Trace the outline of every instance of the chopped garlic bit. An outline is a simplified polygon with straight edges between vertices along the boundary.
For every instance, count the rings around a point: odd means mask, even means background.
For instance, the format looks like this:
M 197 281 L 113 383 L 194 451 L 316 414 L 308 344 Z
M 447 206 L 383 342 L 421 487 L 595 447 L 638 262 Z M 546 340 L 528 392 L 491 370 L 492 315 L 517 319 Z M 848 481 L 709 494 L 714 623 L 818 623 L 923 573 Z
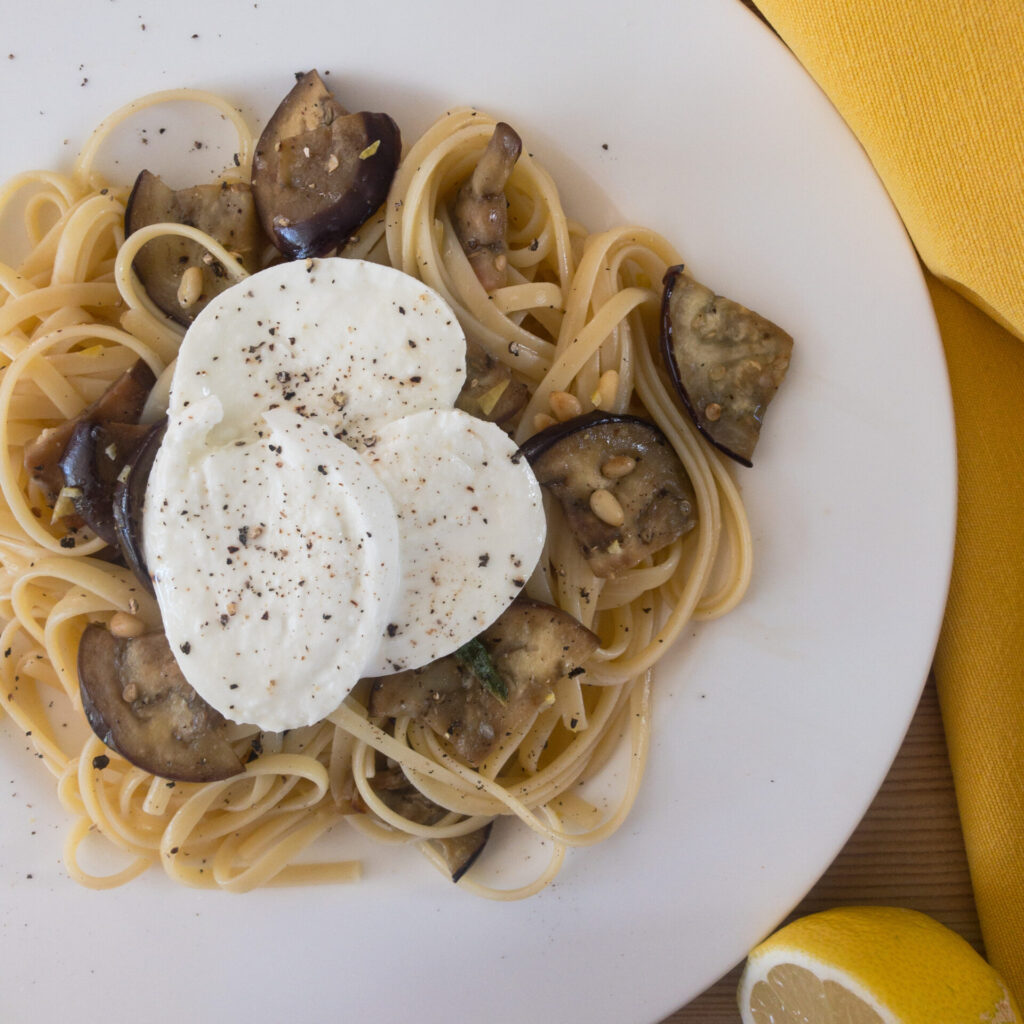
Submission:
M 506 379 L 499 382 L 486 392 L 478 399 L 478 403 L 485 416 L 490 415 L 510 383 L 510 379 Z
M 51 518 L 51 525 L 63 518 L 75 514 L 75 499 L 80 498 L 83 492 L 81 488 L 64 486 L 60 491 L 54 506 Z

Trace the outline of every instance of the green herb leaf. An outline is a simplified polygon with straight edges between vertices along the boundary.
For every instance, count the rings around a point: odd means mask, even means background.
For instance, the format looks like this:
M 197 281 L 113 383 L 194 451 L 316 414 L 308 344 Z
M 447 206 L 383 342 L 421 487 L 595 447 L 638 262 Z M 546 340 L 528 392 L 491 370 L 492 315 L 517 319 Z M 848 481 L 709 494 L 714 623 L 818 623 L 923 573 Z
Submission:
M 455 653 L 456 659 L 467 669 L 475 675 L 485 689 L 504 704 L 508 699 L 508 688 L 505 681 L 498 672 L 487 649 L 479 639 L 475 638 L 462 645 Z

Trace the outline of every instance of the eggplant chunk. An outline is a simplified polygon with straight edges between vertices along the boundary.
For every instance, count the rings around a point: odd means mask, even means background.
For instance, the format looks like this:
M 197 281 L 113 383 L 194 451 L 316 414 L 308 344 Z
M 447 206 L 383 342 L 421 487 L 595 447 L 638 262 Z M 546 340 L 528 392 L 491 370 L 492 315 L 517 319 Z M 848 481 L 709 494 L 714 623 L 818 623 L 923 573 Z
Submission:
M 696 498 L 691 481 L 668 439 L 654 424 L 639 418 L 596 411 L 547 428 L 530 438 L 522 448 L 539 482 L 559 500 L 570 527 L 591 569 L 597 577 L 609 577 L 635 565 L 695 527 Z
M 83 421 L 102 425 L 136 423 L 155 380 L 153 372 L 145 362 L 139 360 L 107 388 L 99 398 L 74 418 L 54 427 L 42 431 L 38 438 L 24 448 L 24 465 L 32 480 L 40 490 L 49 504 L 53 505 L 66 482 L 60 463 L 75 430 Z
M 489 655 L 494 669 L 505 682 L 508 694 L 504 701 L 494 694 L 473 670 L 468 660 L 452 654 L 422 667 L 374 680 L 368 710 L 372 716 L 412 716 L 449 740 L 459 755 L 474 767 L 482 763 L 508 733 L 515 731 L 532 718 L 545 702 L 558 678 L 581 671 L 586 660 L 599 644 L 598 638 L 570 615 L 553 606 L 520 597 L 478 638 Z
M 764 413 L 788 369 L 793 343 L 792 337 L 772 322 L 731 300 L 717 295 L 684 273 L 682 265 L 669 268 L 664 279 L 661 325 L 662 353 L 677 391 L 698 429 L 718 448 L 748 468 L 760 434 Z
M 104 627 L 91 623 L 84 632 L 78 652 L 78 674 L 84 709 L 90 726 L 104 744 L 141 769 L 170 780 L 204 782 L 227 778 L 242 771 L 241 762 L 226 739 L 226 720 L 197 694 L 181 673 L 163 633 L 153 633 L 130 639 L 116 638 Z
M 151 594 L 155 591 L 147 568 L 142 542 L 142 522 L 146 488 L 150 472 L 166 428 L 166 419 L 147 428 L 147 434 L 131 459 L 119 475 L 113 492 L 112 511 L 115 538 L 126 564 Z
M 136 424 L 113 423 L 104 425 L 85 420 L 76 426 L 61 458 L 60 464 L 66 487 L 74 492 L 73 503 L 75 512 L 94 533 L 111 546 L 118 543 L 113 510 L 115 489 L 120 475 L 133 458 L 149 431 L 147 427 Z
M 430 825 L 439 822 L 448 812 L 421 793 L 410 783 L 399 768 L 395 767 L 377 771 L 369 784 L 385 804 L 396 813 L 416 823 Z M 431 839 L 426 842 L 440 853 L 454 882 L 458 882 L 475 862 L 489 838 L 492 830 L 492 822 L 465 835 L 441 839 Z
M 508 367 L 494 358 L 479 345 L 467 339 L 466 352 L 467 369 L 465 382 L 456 401 L 456 407 L 479 418 L 493 422 L 506 429 L 512 429 L 529 398 L 529 391 L 526 384 L 516 379 Z
M 504 188 L 521 153 L 522 145 L 520 137 L 508 124 L 499 121 L 471 177 L 458 191 L 453 208 L 455 232 L 481 285 L 489 292 L 506 285 L 507 277 L 507 203 Z
M 173 190 L 149 170 L 143 170 L 137 178 L 126 207 L 125 218 L 126 236 L 152 224 L 161 223 L 183 224 L 204 231 L 237 257 L 249 274 L 262 269 L 269 242 L 261 227 L 249 184 L 224 182 Z M 235 283 L 222 264 L 214 259 L 200 243 L 175 235 L 165 235 L 143 245 L 134 260 L 134 268 L 149 297 L 164 314 L 183 325 L 189 325 L 211 299 Z
M 265 231 L 283 253 L 294 259 L 321 256 L 342 245 L 384 202 L 402 152 L 399 128 L 388 114 L 366 112 L 350 113 L 336 101 L 314 69 L 301 76 L 266 125 L 255 149 L 252 175 L 254 198 Z

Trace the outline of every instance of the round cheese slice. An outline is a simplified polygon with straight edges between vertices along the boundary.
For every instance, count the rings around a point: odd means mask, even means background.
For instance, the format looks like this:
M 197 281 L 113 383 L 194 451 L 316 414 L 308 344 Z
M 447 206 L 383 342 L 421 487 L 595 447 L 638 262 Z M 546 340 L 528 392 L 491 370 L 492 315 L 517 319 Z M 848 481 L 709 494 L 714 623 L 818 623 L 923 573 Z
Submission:
M 214 394 L 223 406 L 223 419 L 210 431 L 210 444 L 221 444 L 252 433 L 263 411 L 283 409 L 318 423 L 356 449 L 372 446 L 381 425 L 423 409 L 451 407 L 465 380 L 465 338 L 454 313 L 436 292 L 412 277 L 391 268 L 360 260 L 329 258 L 284 263 L 259 272 L 220 294 L 201 312 L 187 332 L 179 352 L 170 393 L 170 413 L 179 413 L 203 398 Z
M 267 413 L 261 427 L 250 436 L 221 446 L 207 443 L 221 420 L 220 401 L 210 396 L 171 416 L 147 486 L 142 536 L 169 644 L 187 679 L 206 701 L 230 719 L 274 731 L 314 724 L 335 709 L 364 672 L 364 666 L 376 653 L 397 592 L 399 569 L 397 520 L 387 491 L 361 457 L 322 426 L 281 409 Z
M 455 409 L 419 412 L 381 428 L 378 443 L 363 454 L 390 493 L 398 517 L 402 576 L 396 604 L 383 634 L 379 657 L 368 668 L 368 675 L 382 675 L 417 667 L 454 651 L 492 623 L 515 598 L 531 574 L 544 546 L 545 522 L 540 488 L 527 461 L 518 455 L 516 446 L 500 428 Z

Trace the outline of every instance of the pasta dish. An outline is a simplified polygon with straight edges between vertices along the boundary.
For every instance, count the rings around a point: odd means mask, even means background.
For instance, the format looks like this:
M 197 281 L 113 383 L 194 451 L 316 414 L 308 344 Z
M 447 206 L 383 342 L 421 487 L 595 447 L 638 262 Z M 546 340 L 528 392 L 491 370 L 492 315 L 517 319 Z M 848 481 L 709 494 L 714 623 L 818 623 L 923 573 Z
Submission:
M 4 713 L 29 737 L 71 820 L 64 851 L 68 873 L 83 885 L 102 889 L 127 883 L 155 864 L 180 883 L 243 892 L 260 885 L 353 881 L 362 868 L 351 860 L 312 861 L 302 853 L 328 831 L 350 827 L 382 843 L 414 845 L 462 888 L 495 900 L 529 897 L 554 879 L 570 848 L 598 843 L 623 824 L 640 786 L 656 712 L 651 692 L 657 661 L 695 621 L 723 616 L 741 600 L 752 573 L 750 533 L 730 459 L 748 465 L 764 408 L 785 372 L 790 339 L 761 318 L 691 280 L 672 244 L 648 227 L 624 226 L 592 233 L 567 215 L 556 184 L 511 127 L 471 108 L 449 110 L 405 149 L 385 114 L 347 114 L 312 73 L 303 77 L 259 137 L 228 101 L 202 91 L 176 90 L 139 99 L 107 118 L 88 139 L 69 174 L 32 171 L 0 190 L 0 212 L 18 210 L 26 235 L 25 255 L 0 252 L 0 608 Z M 236 719 L 204 689 L 170 608 L 180 560 L 194 559 L 176 524 L 156 519 L 156 493 L 179 493 L 168 468 L 183 400 L 192 340 L 246 281 L 292 283 L 300 276 L 355 273 L 374 282 L 397 270 L 445 301 L 460 329 L 456 396 L 443 415 L 484 421 L 516 450 L 516 471 L 536 476 L 545 527 L 535 561 L 507 571 L 518 595 L 425 665 L 392 655 L 302 724 Z M 98 156 L 120 124 L 147 105 L 186 102 L 207 105 L 237 131 L 237 154 L 210 192 L 167 190 L 153 167 L 129 182 L 109 182 L 97 172 Z M 552 855 L 531 881 L 515 889 L 495 889 L 470 867 L 499 819 L 517 821 L 547 841 Z M 172 691 L 188 722 L 170 728 L 177 747 L 203 751 L 184 772 L 155 762 L 160 705 Z M 599 810 L 578 792 L 626 744 L 630 769 L 614 808 Z M 349 176 L 365 210 L 353 216 L 351 193 L 306 211 L 303 202 L 331 191 L 313 179 L 312 165 Z M 346 459 L 381 468 L 390 426 L 345 440 Z M 451 542 L 473 577 L 499 562 L 499 537 L 469 551 L 453 526 Z M 92 869 L 85 848 L 98 837 L 128 858 L 110 874 Z M 353 422 L 352 387 L 334 385 L 324 402 L 339 422 Z M 232 557 L 256 559 L 262 527 L 236 526 Z M 698 342 L 732 346 L 719 363 L 692 354 Z M 295 381 L 275 363 L 269 382 L 291 401 Z M 367 167 L 393 161 L 383 184 L 364 179 Z M 140 692 L 142 676 L 166 688 L 151 699 Z M 311 422 L 301 406 L 289 429 L 300 434 Z M 240 683 L 226 675 L 225 702 Z M 68 708 L 81 727 L 63 730 Z M 385 641 L 406 629 L 389 621 Z

